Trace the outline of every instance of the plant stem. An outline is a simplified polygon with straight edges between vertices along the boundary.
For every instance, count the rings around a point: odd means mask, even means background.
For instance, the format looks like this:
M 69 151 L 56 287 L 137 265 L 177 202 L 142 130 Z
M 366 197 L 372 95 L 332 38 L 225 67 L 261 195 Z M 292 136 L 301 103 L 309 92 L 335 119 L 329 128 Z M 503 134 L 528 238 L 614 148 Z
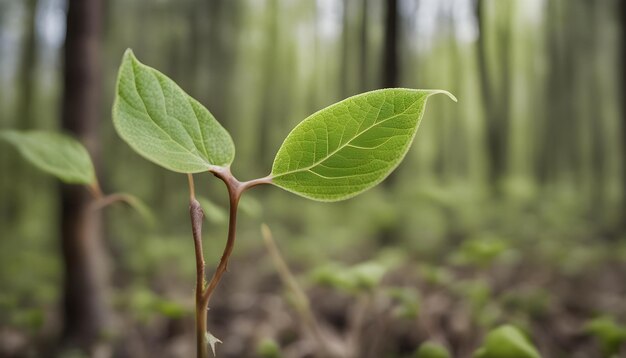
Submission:
M 202 247 L 202 226 L 204 214 L 201 206 L 195 197 L 195 189 L 192 174 L 188 174 L 188 178 L 190 191 L 190 206 L 189 206 L 196 261 L 196 287 L 195 292 L 196 314 L 196 331 L 197 353 L 197 358 L 208 358 L 208 348 L 205 336 L 206 332 L 207 306 L 203 299 L 205 280 L 205 264 Z
M 271 177 L 266 177 L 243 182 L 238 181 L 232 174 L 229 167 L 212 167 L 209 171 L 224 182 L 227 188 L 229 195 L 229 222 L 227 242 L 219 264 L 204 293 L 205 304 L 208 305 L 211 296 L 228 267 L 228 260 L 233 251 L 236 234 L 236 227 L 238 206 L 242 193 L 248 189 L 258 185 L 267 184 L 271 184 Z
M 236 234 L 237 212 L 239 201 L 243 192 L 250 188 L 258 185 L 271 183 L 271 177 L 266 177 L 243 182 L 238 181 L 232 174 L 228 167 L 211 167 L 210 172 L 223 181 L 226 185 L 229 196 L 229 221 L 228 236 L 225 248 L 218 266 L 210 281 L 206 285 L 205 276 L 205 263 L 202 248 L 202 224 L 204 216 L 203 210 L 195 197 L 195 187 L 192 174 L 188 174 L 188 180 L 190 192 L 190 213 L 195 250 L 197 272 L 196 273 L 196 292 L 195 296 L 196 308 L 197 358 L 208 358 L 208 343 L 206 339 L 208 305 L 212 294 L 219 283 L 223 275 L 227 270 L 228 260 L 233 251 Z
M 88 188 L 88 189 L 94 198 L 98 200 L 102 199 L 104 196 L 104 195 L 97 179 L 90 185 L 86 187 Z
M 102 195 L 90 204 L 90 210 L 98 210 L 103 208 L 116 202 L 124 202 L 132 206 L 132 200 L 130 195 L 122 193 L 114 193 L 106 196 Z

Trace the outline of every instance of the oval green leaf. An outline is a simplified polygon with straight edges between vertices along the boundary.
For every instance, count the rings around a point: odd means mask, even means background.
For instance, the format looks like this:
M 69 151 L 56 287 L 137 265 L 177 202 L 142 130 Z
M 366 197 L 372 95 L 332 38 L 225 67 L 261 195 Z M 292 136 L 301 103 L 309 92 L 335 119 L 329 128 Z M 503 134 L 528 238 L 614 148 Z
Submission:
M 541 358 L 540 354 L 524 334 L 517 328 L 511 325 L 503 325 L 489 332 L 482 347 L 474 353 L 474 358 Z
M 272 170 L 272 182 L 279 187 L 310 199 L 321 201 L 337 201 L 352 197 L 378 184 L 394 170 L 405 156 L 416 133 L 424 112 L 426 101 L 433 94 L 442 93 L 457 101 L 449 92 L 441 90 L 384 89 L 365 93 L 351 97 L 319 111 L 307 118 L 292 130 L 280 148 L 275 158 Z
M 115 100 L 113 108 L 113 121 L 118 134 L 137 152 L 149 160 L 172 171 L 184 173 L 194 173 L 207 171 L 212 166 L 228 166 L 233 162 L 235 151 L 233 141 L 228 133 L 204 106 L 184 92 L 176 83 L 160 72 L 139 62 L 130 49 L 125 52 L 118 75 Z
M 95 182 L 95 174 L 93 165 L 89 154 L 83 145 L 73 138 L 67 135 L 58 133 L 41 131 L 33 131 L 21 132 L 12 130 L 0 132 L 0 138 L 14 146 L 24 158 L 41 170 L 58 178 L 65 183 L 90 185 Z

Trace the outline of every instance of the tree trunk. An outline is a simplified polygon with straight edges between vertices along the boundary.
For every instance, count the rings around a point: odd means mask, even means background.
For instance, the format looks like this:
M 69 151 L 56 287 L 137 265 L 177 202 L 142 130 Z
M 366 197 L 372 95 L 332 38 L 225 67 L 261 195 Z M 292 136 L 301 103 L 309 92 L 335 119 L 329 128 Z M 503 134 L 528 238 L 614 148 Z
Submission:
M 384 32 L 384 44 L 383 48 L 381 88 L 393 88 L 399 86 L 399 23 L 398 0 L 385 0 L 385 11 Z M 381 229 L 378 235 L 378 242 L 382 245 L 387 245 L 399 242 L 398 241 L 399 230 L 397 225 L 390 225 Z M 387 194 L 391 193 L 394 186 L 397 182 L 398 174 L 401 166 L 393 171 L 382 183 L 382 187 L 385 188 Z
M 510 29 L 497 29 L 498 40 L 497 44 L 499 52 L 498 57 L 502 62 L 502 73 L 497 77 L 500 81 L 495 84 L 490 70 L 488 60 L 488 51 L 486 39 L 486 20 L 484 16 L 485 0 L 476 0 L 475 14 L 479 29 L 479 34 L 477 42 L 477 50 L 480 85 L 482 93 L 483 107 L 486 119 L 487 157 L 489 162 L 488 173 L 489 182 L 495 193 L 499 193 L 500 183 L 505 174 L 508 148 L 508 138 L 509 95 L 510 37 Z M 511 10 L 507 9 L 507 16 Z
M 623 205 L 622 218 L 626 217 L 626 1 L 620 1 L 621 25 L 621 64 L 622 62 L 621 71 L 621 96 L 622 100 L 620 101 L 622 105 L 622 184 L 623 182 L 622 191 L 622 207 Z M 626 220 L 622 220 L 625 231 L 626 229 Z
M 63 259 L 65 272 L 63 314 L 64 321 L 63 340 L 64 345 L 77 346 L 90 351 L 106 328 L 109 314 L 105 302 L 106 281 L 102 264 L 103 252 L 101 245 L 101 218 L 98 212 L 88 210 L 88 205 L 92 199 L 86 189 L 80 186 L 61 185 L 61 225 Z M 85 144 L 96 164 L 99 156 L 98 121 L 100 113 L 100 93 L 101 87 L 100 64 L 101 0 L 70 0 L 67 17 L 67 29 L 65 46 L 64 85 L 62 124 L 63 129 L 72 134 Z
M 26 3 L 26 20 L 24 29 L 25 33 L 20 62 L 19 72 L 20 90 L 16 111 L 18 120 L 16 127 L 22 129 L 33 129 L 34 116 L 33 111 L 34 106 L 32 104 L 35 82 L 37 50 L 36 37 L 35 20 L 36 16 L 37 0 L 28 0 Z
M 383 88 L 392 88 L 398 86 L 399 70 L 399 30 L 398 7 L 398 0 L 386 0 L 386 13 L 384 39 L 383 67 L 382 84 L 381 82 Z
M 367 62 L 368 54 L 368 49 L 369 35 L 368 28 L 369 24 L 368 20 L 369 16 L 369 4 L 368 0 L 363 0 L 361 11 L 360 45 L 359 50 L 360 50 L 359 69 L 359 79 L 360 91 L 364 92 L 369 90 L 369 83 L 368 60 Z

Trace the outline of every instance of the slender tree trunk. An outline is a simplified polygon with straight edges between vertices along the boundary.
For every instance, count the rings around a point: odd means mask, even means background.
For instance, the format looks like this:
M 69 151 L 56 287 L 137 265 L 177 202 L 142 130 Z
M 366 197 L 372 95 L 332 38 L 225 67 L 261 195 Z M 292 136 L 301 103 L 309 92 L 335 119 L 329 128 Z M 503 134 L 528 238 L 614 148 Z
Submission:
M 266 7 L 264 31 L 266 35 L 263 56 L 261 60 L 262 78 L 260 82 L 263 87 L 261 91 L 263 99 L 260 109 L 260 117 L 262 125 L 262 130 L 260 131 L 259 150 L 259 157 L 262 163 L 270 163 L 274 153 L 275 144 L 272 140 L 272 132 L 275 130 L 277 121 L 276 117 L 278 113 L 277 106 L 279 101 L 277 101 L 277 93 L 279 93 L 278 76 L 280 71 L 279 64 L 279 34 L 280 28 L 279 19 L 280 4 L 278 0 L 269 0 Z
M 622 191 L 622 207 L 623 205 L 622 218 L 626 217 L 626 0 L 620 0 L 621 28 L 621 64 L 622 62 L 621 71 L 621 96 L 622 100 L 620 101 L 622 105 L 622 184 L 623 182 Z M 622 220 L 625 231 L 626 229 L 626 220 Z
M 399 25 L 398 0 L 385 0 L 384 40 L 381 79 L 380 84 L 382 88 L 393 88 L 399 86 L 399 44 L 400 40 L 399 36 Z M 378 240 L 382 246 L 397 242 L 399 233 L 398 227 L 394 225 L 381 228 L 378 236 Z M 397 182 L 398 175 L 400 168 L 396 168 L 382 183 L 382 187 L 386 189 L 386 193 L 391 193 L 394 186 Z
M 101 218 L 97 211 L 88 211 L 88 205 L 92 199 L 86 188 L 79 186 L 62 185 L 61 189 L 62 245 L 65 272 L 63 314 L 64 321 L 63 340 L 65 345 L 78 346 L 88 351 L 93 347 L 107 326 L 108 312 L 105 302 L 105 293 L 106 281 L 103 269 L 103 250 L 101 246 Z M 64 130 L 74 135 L 85 144 L 96 164 L 99 156 L 98 123 L 100 112 L 100 97 L 101 83 L 100 68 L 101 0 L 70 0 L 67 17 L 67 32 L 65 46 L 64 85 L 62 124 Z
M 360 42 L 359 75 L 359 79 L 360 91 L 363 92 L 367 91 L 369 89 L 369 85 L 368 60 L 367 62 L 368 54 L 369 32 L 368 33 L 369 4 L 369 0 L 363 0 L 362 5 L 360 30 Z
M 19 77 L 20 84 L 19 85 L 20 91 L 16 110 L 18 121 L 16 124 L 18 129 L 32 129 L 34 118 L 32 102 L 35 84 L 35 69 L 37 54 L 37 50 L 35 24 L 37 0 L 26 0 L 26 10 L 25 33 L 21 56 L 20 60 Z
M 399 29 L 398 0 L 385 0 L 386 8 L 386 13 L 384 37 L 384 48 L 383 59 L 382 88 L 390 88 L 397 87 L 399 83 Z
M 489 67 L 488 58 L 488 51 L 486 39 L 487 31 L 484 10 L 485 0 L 476 0 L 475 14 L 479 29 L 479 34 L 477 42 L 477 51 L 479 71 L 483 103 L 483 107 L 486 118 L 487 156 L 489 163 L 489 172 L 488 176 L 490 184 L 497 194 L 499 190 L 499 184 L 505 173 L 506 169 L 508 142 L 509 91 L 510 41 L 510 29 L 498 29 L 497 33 L 498 39 L 497 43 L 499 54 L 498 58 L 502 61 L 502 73 L 496 78 L 501 79 L 496 85 Z
M 37 0 L 28 0 L 24 2 L 25 19 L 23 28 L 24 34 L 19 61 L 16 105 L 12 113 L 2 113 L 14 117 L 12 126 L 22 130 L 32 130 L 35 126 L 35 119 L 33 108 L 34 97 L 36 85 L 35 69 L 37 61 L 37 49 L 35 25 Z M 16 223 L 15 227 L 27 227 L 33 216 L 29 214 L 28 207 L 37 195 L 32 190 L 39 182 L 37 176 L 31 175 L 34 171 L 31 165 L 14 156 L 10 155 L 6 159 L 7 168 L 12 168 L 11 173 L 3 177 L 0 181 L 8 180 L 7 182 L 12 189 L 0 204 L 1 224 L 4 219 L 8 223 Z
M 339 82 L 338 84 L 340 89 L 341 98 L 347 98 L 350 94 L 350 68 L 349 70 L 350 62 L 350 28 L 351 26 L 350 15 L 351 0 L 344 0 L 343 3 L 342 26 L 342 31 L 340 63 L 340 76 L 338 76 Z

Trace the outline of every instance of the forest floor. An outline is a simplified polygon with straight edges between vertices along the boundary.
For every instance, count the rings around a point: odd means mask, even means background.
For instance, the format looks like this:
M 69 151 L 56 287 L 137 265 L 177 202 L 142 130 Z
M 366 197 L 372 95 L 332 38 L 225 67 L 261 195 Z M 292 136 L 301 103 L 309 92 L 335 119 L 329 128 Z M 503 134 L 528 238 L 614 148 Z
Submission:
M 456 267 L 438 268 L 406 262 L 386 272 L 380 283 L 362 290 L 356 290 L 321 277 L 319 273 L 299 276 L 306 290 L 322 338 L 315 333 L 298 312 L 291 293 L 287 290 L 272 267 L 260 263 L 258 258 L 267 253 L 260 250 L 233 259 L 230 269 L 213 299 L 209 313 L 209 331 L 224 342 L 217 345 L 218 357 L 274 357 L 275 343 L 280 347 L 281 357 L 295 358 L 328 356 L 320 353 L 326 349 L 347 357 L 375 358 L 384 357 L 411 357 L 422 342 L 428 340 L 440 343 L 448 347 L 454 357 L 471 357 L 474 350 L 479 347 L 488 329 L 499 324 L 512 323 L 526 331 L 544 357 L 566 357 L 577 358 L 602 357 L 600 343 L 588 330 L 590 320 L 601 315 L 608 315 L 622 321 L 626 316 L 626 263 L 609 261 L 566 275 L 528 257 L 518 262 L 498 263 L 481 269 Z M 143 322 L 130 313 L 119 318 L 119 332 L 101 351 L 101 357 L 194 357 L 193 315 L 186 314 L 173 318 L 155 313 Z M 187 282 L 162 282 L 160 289 L 179 295 L 183 292 L 192 293 Z M 16 332 L 0 331 L 0 342 L 15 341 Z M 0 356 L 33 356 L 24 353 L 27 349 Z M 622 347 L 620 357 L 626 356 L 626 347 Z

